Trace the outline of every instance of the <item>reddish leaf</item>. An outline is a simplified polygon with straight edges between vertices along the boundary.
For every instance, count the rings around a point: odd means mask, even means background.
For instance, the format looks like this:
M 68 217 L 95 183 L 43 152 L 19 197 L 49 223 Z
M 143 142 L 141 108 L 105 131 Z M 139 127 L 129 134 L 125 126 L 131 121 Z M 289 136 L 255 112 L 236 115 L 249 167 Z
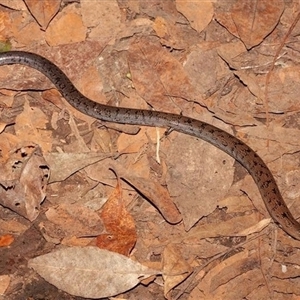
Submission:
M 116 187 L 114 191 L 111 195 L 109 199 L 104 206 L 100 214 L 107 232 L 107 234 L 102 234 L 97 237 L 96 245 L 100 248 L 105 249 L 119 253 L 128 256 L 136 242 L 136 233 L 135 224 L 134 220 L 127 210 L 122 199 L 122 191 L 119 179 L 118 177 L 118 182 Z
M 8 234 L 0 236 L 0 247 L 5 247 L 11 245 L 14 240 L 14 237 L 12 235 Z

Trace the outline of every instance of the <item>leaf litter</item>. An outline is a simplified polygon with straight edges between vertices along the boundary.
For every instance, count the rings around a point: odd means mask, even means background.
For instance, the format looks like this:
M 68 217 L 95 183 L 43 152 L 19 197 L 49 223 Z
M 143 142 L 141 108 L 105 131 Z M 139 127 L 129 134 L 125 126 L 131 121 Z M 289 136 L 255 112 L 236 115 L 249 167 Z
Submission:
M 22 201 L 30 213 L 1 208 L 0 236 L 3 242 L 0 252 L 3 283 L 0 289 L 7 299 L 28 299 L 42 293 L 41 298 L 78 299 L 62 291 L 88 297 L 91 289 L 97 296 L 123 293 L 118 297 L 146 299 L 267 299 L 275 295 L 276 299 L 287 299 L 299 296 L 298 255 L 299 242 L 289 238 L 272 224 L 253 181 L 241 167 L 209 146 L 200 152 L 200 142 L 174 133 L 163 135 L 155 130 L 97 122 L 68 106 L 44 76 L 27 67 L 0 67 L 1 96 L 0 130 L 2 137 L 1 152 L 3 160 L 16 162 L 13 149 L 27 149 L 28 145 L 41 148 L 40 157 L 46 161 L 32 163 L 28 174 L 35 175 L 37 167 L 43 165 L 48 173 L 38 177 L 26 176 L 28 186 L 39 192 Z M 294 215 L 299 215 L 299 142 L 298 101 L 299 17 L 297 4 L 293 2 L 273 1 L 223 1 L 193 2 L 184 0 L 168 1 L 36 1 L 9 1 L 1 0 L 1 32 L 3 48 L 28 50 L 42 54 L 60 66 L 83 93 L 96 101 L 112 105 L 161 110 L 186 115 L 206 121 L 234 134 L 246 142 L 262 156 L 272 171 Z M 37 257 L 31 261 L 56 253 L 54 248 L 67 245 L 72 257 L 77 252 L 76 260 L 89 260 L 91 247 L 102 233 L 104 238 L 113 238 L 112 249 L 128 255 L 124 260 L 129 266 L 134 261 L 141 261 L 140 274 L 147 268 L 163 270 L 163 281 L 158 270 L 142 286 L 136 273 L 128 286 L 124 286 L 117 265 L 112 277 L 116 279 L 110 290 L 98 290 L 95 277 L 77 293 L 72 286 L 72 268 L 65 267 L 64 287 L 55 283 L 61 290 L 48 285 L 27 268 L 27 258 Z M 38 266 L 47 269 L 50 276 L 60 275 L 44 262 Z M 55 264 L 67 266 L 70 262 L 57 255 Z M 113 223 L 103 232 L 102 221 L 106 218 Z M 40 178 L 50 176 L 46 193 L 43 189 L 47 183 Z M 8 176 L 0 182 L 3 187 L 12 178 Z M 122 193 L 118 181 L 118 175 L 122 180 Z M 107 212 L 104 202 L 110 199 Z M 27 90 L 27 94 L 13 92 Z M 130 241 L 125 239 L 126 233 L 131 237 Z M 125 292 L 137 284 L 138 288 Z M 16 186 L 21 182 L 17 175 Z M 91 267 L 93 275 L 98 272 Z M 16 213 L 34 221 L 24 219 Z
M 120 254 L 89 246 L 91 247 L 75 247 L 62 249 L 34 258 L 29 261 L 29 266 L 35 269 L 45 279 L 59 288 L 73 295 L 94 299 L 113 296 L 132 288 L 138 284 L 143 279 L 149 276 L 158 274 L 159 272 L 148 268 Z

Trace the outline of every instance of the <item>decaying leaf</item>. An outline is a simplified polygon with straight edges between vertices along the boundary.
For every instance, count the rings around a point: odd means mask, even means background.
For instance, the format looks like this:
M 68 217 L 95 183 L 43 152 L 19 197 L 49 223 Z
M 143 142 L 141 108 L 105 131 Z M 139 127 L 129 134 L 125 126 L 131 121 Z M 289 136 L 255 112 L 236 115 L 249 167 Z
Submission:
M 155 206 L 166 220 L 171 224 L 175 224 L 179 223 L 182 219 L 181 215 L 173 201 L 170 196 L 167 189 L 161 185 L 157 179 L 153 178 L 144 177 L 140 174 L 131 169 L 129 170 L 125 168 L 120 164 L 115 161 L 106 161 L 102 160 L 101 164 L 93 165 L 92 167 L 88 167 L 88 175 L 91 179 L 101 181 L 107 184 L 113 184 L 113 181 L 108 181 L 106 177 L 104 182 L 100 172 L 106 168 L 110 168 L 114 169 L 121 178 L 132 186 L 137 190 Z
M 0 236 L 0 247 L 6 247 L 10 245 L 11 245 L 14 240 L 14 238 L 11 234 L 8 234 Z
M 174 244 L 168 244 L 164 250 L 163 257 L 163 276 L 165 281 L 164 288 L 164 293 L 166 297 L 170 292 L 173 288 L 186 279 L 192 272 L 192 268 L 186 260 L 182 256 Z
M 101 153 L 46 153 L 45 157 L 51 169 L 51 174 L 49 182 L 50 183 L 64 180 L 76 172 L 84 168 L 85 167 L 102 160 L 108 157 L 111 157 L 111 154 Z
M 224 260 L 209 271 L 198 285 L 199 290 L 203 291 L 206 295 L 206 299 L 212 298 L 215 299 L 242 299 L 248 295 L 249 295 L 250 291 L 257 288 L 261 283 L 262 275 L 257 268 L 259 265 L 259 261 L 255 254 L 247 251 L 243 251 Z M 237 292 L 234 286 L 241 283 L 246 281 L 244 288 Z M 248 272 L 255 274 L 252 280 L 246 280 Z M 230 289 L 227 289 L 229 285 Z
M 234 5 L 231 14 L 234 23 L 241 39 L 245 44 L 248 49 L 259 44 L 274 28 L 278 24 L 280 17 L 283 12 L 284 8 L 284 2 L 280 0 L 272 1 L 237 1 Z
M 142 194 L 159 210 L 162 215 L 168 222 L 172 224 L 176 224 L 180 222 L 182 218 L 176 206 L 172 200 L 166 188 L 162 187 L 161 184 L 154 179 L 150 180 L 142 177 L 137 176 L 132 172 L 128 171 L 120 165 L 115 165 L 116 169 L 121 178 L 123 179 L 131 185 Z
M 61 1 L 59 0 L 50 0 L 52 1 L 46 0 L 42 1 L 30 0 L 25 0 L 25 2 L 29 10 L 33 16 L 41 26 L 44 29 L 46 29 L 49 23 L 53 17 L 58 11 L 60 7 Z
M 54 238 L 80 237 L 91 236 L 95 236 L 103 232 L 103 225 L 97 213 L 87 207 L 84 206 L 77 203 L 67 204 L 61 204 L 55 207 L 49 208 L 45 214 L 48 220 L 44 222 L 44 233 Z M 57 230 L 53 230 L 53 228 L 57 228 Z
M 0 295 L 4 295 L 4 294 L 10 283 L 11 279 L 9 275 L 1 275 L 0 278 Z
M 93 299 L 112 296 L 128 290 L 134 287 L 142 280 L 150 276 L 161 273 L 148 268 L 122 255 L 95 247 L 73 247 L 63 249 L 34 258 L 29 261 L 29 266 L 36 270 L 43 278 L 60 289 L 74 295 Z
M 193 228 L 185 235 L 185 240 L 192 238 L 197 237 L 198 239 L 210 237 L 231 236 L 243 236 L 247 233 L 260 232 L 270 221 L 270 219 L 266 220 L 265 222 L 259 223 L 255 214 L 250 214 L 245 216 L 238 216 L 228 220 L 222 222 L 218 224 L 210 223 L 212 224 L 207 224 Z
M 198 1 L 180 0 L 176 0 L 176 8 L 187 18 L 190 23 L 191 27 L 200 32 L 210 23 L 214 13 L 214 9 L 213 6 L 212 1 Z
M 24 100 L 23 111 L 16 116 L 14 128 L 16 133 L 17 138 L 19 139 L 19 143 L 26 143 L 29 141 L 37 141 L 41 149 L 45 152 L 51 151 L 52 145 L 52 134 L 51 130 L 48 130 L 47 125 L 47 118 L 44 112 L 40 108 L 36 107 L 31 107 L 29 101 L 25 98 Z
M 136 242 L 137 237 L 134 219 L 127 210 L 124 204 L 122 197 L 122 190 L 119 177 L 117 185 L 114 191 L 108 200 L 103 207 L 101 211 L 100 215 L 105 227 L 107 233 L 99 235 L 97 239 L 96 245 L 100 248 L 105 249 L 119 253 L 128 256 L 133 248 Z
M 0 176 L 0 204 L 7 207 L 28 219 L 32 221 L 38 217 L 40 206 L 46 195 L 46 187 L 49 176 L 49 168 L 42 154 L 40 147 L 34 144 L 29 144 L 29 145 L 18 147 L 11 151 L 6 161 L 2 161 L 1 166 L 2 172 Z
M 195 138 L 183 135 L 178 135 L 170 147 L 166 158 L 167 164 L 170 168 L 166 180 L 170 194 L 174 199 L 175 203 L 182 215 L 184 221 L 185 229 L 189 230 L 204 216 L 208 215 L 216 208 L 218 199 L 221 199 L 231 186 L 234 174 L 233 161 L 228 155 L 216 148 L 204 142 L 200 141 Z

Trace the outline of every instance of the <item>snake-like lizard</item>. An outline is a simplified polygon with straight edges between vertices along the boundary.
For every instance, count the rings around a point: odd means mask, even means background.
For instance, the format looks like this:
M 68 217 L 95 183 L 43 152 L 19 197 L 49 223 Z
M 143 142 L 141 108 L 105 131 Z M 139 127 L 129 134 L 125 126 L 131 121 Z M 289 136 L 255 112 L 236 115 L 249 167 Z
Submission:
M 21 51 L 11 51 L 0 53 L 0 65 L 4 65 L 19 64 L 31 67 L 41 72 L 51 81 L 66 100 L 75 108 L 83 113 L 99 120 L 124 124 L 143 125 L 157 127 L 166 127 L 176 131 L 197 137 L 208 142 L 227 153 L 244 166 L 251 175 L 259 189 L 261 196 L 270 215 L 277 224 L 287 233 L 295 239 L 300 240 L 300 225 L 292 215 L 283 199 L 276 182 L 272 174 L 264 162 L 255 151 L 243 142 L 234 136 L 210 124 L 195 119 L 180 115 L 150 110 L 145 110 L 110 106 L 97 103 L 86 97 L 78 91 L 61 69 L 47 59 L 39 55 L 33 53 Z

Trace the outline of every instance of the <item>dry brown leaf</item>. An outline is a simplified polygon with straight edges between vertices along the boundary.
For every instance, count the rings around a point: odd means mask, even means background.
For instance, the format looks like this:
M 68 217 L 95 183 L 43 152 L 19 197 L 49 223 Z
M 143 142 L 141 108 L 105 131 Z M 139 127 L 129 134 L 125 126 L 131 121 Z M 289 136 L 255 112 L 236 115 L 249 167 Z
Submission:
M 253 209 L 253 205 L 247 196 L 241 195 L 243 196 L 230 196 L 220 200 L 219 202 L 218 200 L 218 206 L 221 208 L 226 207 L 227 210 L 225 211 L 229 214 L 234 213 L 242 213 Z
M 199 93 L 207 98 L 208 95 L 214 94 L 214 92 L 221 88 L 222 82 L 222 78 L 220 82 L 220 77 L 226 78 L 231 74 L 226 70 L 225 66 L 218 56 L 215 45 L 200 45 L 188 53 L 184 68 L 188 75 L 190 80 L 197 91 Z M 205 114 L 195 117 L 201 119 L 205 118 Z
M 12 28 L 15 32 L 14 31 L 14 35 L 18 40 L 21 45 L 22 44 L 26 45 L 32 43 L 37 43 L 41 40 L 44 39 L 44 33 L 41 29 L 37 22 L 33 21 L 32 16 L 27 15 L 28 21 L 28 22 L 25 26 L 21 26 L 23 25 L 23 23 L 19 24 L 17 22 L 13 22 L 12 27 Z
M 131 185 L 143 195 L 159 210 L 162 215 L 168 222 L 172 224 L 176 224 L 180 222 L 182 218 L 176 206 L 170 196 L 167 189 L 163 187 L 160 183 L 153 178 L 151 180 L 143 177 L 137 176 L 130 170 L 127 170 L 121 166 L 115 164 L 115 168 L 121 178 L 123 179 Z
M 78 124 L 77 125 L 75 119 L 70 113 L 68 123 L 69 123 L 72 134 L 76 137 L 67 145 L 65 145 L 64 149 L 66 152 L 73 153 L 82 153 L 89 152 L 90 150 L 80 131 Z
M 234 172 L 233 164 L 234 160 L 222 151 L 196 138 L 183 135 L 178 135 L 170 146 L 166 159 L 169 170 L 166 181 L 170 195 L 181 213 L 184 221 L 185 229 L 188 230 L 193 227 L 196 222 L 201 218 L 210 214 L 217 206 L 218 201 L 226 194 L 232 184 Z
M 258 289 L 263 280 L 262 271 L 260 268 L 260 263 L 255 253 L 251 255 L 247 250 L 234 255 L 218 264 L 205 275 L 200 282 L 191 295 L 198 290 L 203 291 L 204 295 L 201 299 L 242 299 L 246 297 L 254 290 Z M 266 298 L 258 298 L 262 300 Z
M 74 236 L 70 237 L 67 237 L 63 238 L 60 242 L 61 245 L 68 246 L 77 246 L 84 247 L 91 246 L 93 242 L 96 239 L 93 237 L 80 237 L 78 238 Z
M 129 137 L 128 134 L 122 133 L 118 138 L 117 144 L 118 152 L 121 153 L 137 153 L 141 152 L 146 143 L 148 142 L 150 137 L 152 142 L 155 142 L 157 138 L 157 133 L 155 128 L 151 128 L 141 127 L 138 133 Z M 165 133 L 165 129 L 159 129 L 161 134 L 162 136 L 164 131 Z M 143 173 L 147 171 L 143 170 Z
M 14 124 L 17 116 L 23 111 L 23 105 L 15 105 L 14 107 L 14 103 L 10 104 L 10 102 L 7 106 L 7 102 L 9 102 L 10 99 L 9 98 L 11 97 L 5 97 L 5 100 L 9 100 L 7 101 L 4 101 L 4 105 L 3 103 L 4 108 L 1 109 L 0 118 L 0 134 L 6 127 L 6 126 Z
M 245 253 L 234 255 L 220 263 L 207 274 L 208 278 L 210 278 L 210 291 L 214 291 L 225 283 L 238 276 L 254 268 L 259 268 L 259 262 L 257 257 L 252 257 L 252 260 L 250 264 L 249 258 L 249 254 L 246 250 Z
M 218 55 L 232 68 L 236 70 L 238 70 L 243 66 L 240 61 L 237 61 L 237 57 L 238 57 L 247 51 L 244 44 L 239 40 L 236 41 L 236 42 L 225 44 L 220 45 L 217 50 Z
M 46 152 L 51 150 L 52 146 L 53 139 L 52 135 L 52 131 L 47 130 L 47 119 L 46 115 L 42 111 L 42 110 L 36 107 L 30 107 L 28 101 L 25 101 L 24 108 L 23 112 L 17 116 L 16 121 L 15 127 L 16 135 L 20 141 L 28 142 L 26 141 L 38 141 L 41 148 Z
M 276 288 L 276 291 L 279 295 L 282 294 L 282 299 L 287 299 L 292 294 L 291 299 L 299 300 L 300 290 L 300 288 L 298 282 L 299 271 L 297 275 L 297 276 L 288 280 L 282 280 L 274 278 L 274 282 L 273 280 L 272 283 Z M 266 293 L 266 294 L 259 298 L 262 299 L 266 299 L 270 295 Z M 252 299 L 256 299 L 254 295 Z
M 61 2 L 61 0 L 42 0 L 44 1 L 36 0 L 24 0 L 29 10 L 33 16 L 44 30 L 45 30 L 52 19 L 59 10 Z
M 299 96 L 298 88 L 300 84 L 299 71 L 300 73 L 300 68 L 297 64 L 297 66 L 288 66 L 281 69 L 277 69 L 272 71 L 272 80 L 268 84 L 268 111 L 276 113 L 276 114 L 297 111 L 299 105 L 298 94 Z M 257 81 L 260 86 L 265 86 L 265 78 L 258 78 L 259 80 Z M 262 106 L 260 110 L 265 115 L 265 106 Z
M 232 45 L 225 47 L 226 46 L 221 47 L 218 51 L 219 55 L 226 61 L 231 68 L 237 69 L 238 70 L 233 72 L 240 80 L 242 82 L 246 85 L 251 93 L 261 101 L 262 98 L 263 100 L 263 87 L 259 85 L 259 80 L 255 74 L 251 73 L 249 73 L 246 68 L 246 70 L 241 70 L 241 66 L 232 58 L 240 54 L 245 50 L 241 44 L 239 43 L 234 43 L 236 44 Z
M 186 72 L 181 63 L 177 60 L 167 51 L 161 47 L 157 40 L 152 40 L 141 38 L 136 43 L 132 43 L 128 52 L 128 62 L 130 69 L 133 84 L 138 94 L 157 111 L 176 112 L 181 114 L 181 111 L 178 104 L 174 103 L 174 98 L 178 100 L 188 98 L 200 101 L 201 97 L 194 89 Z
M 176 0 L 176 7 L 178 10 L 180 12 L 187 18 L 192 28 L 193 28 L 199 32 L 200 32 L 205 29 L 206 26 L 211 22 L 214 12 L 212 1 L 200 1 L 180 0 Z
M 236 26 L 240 39 L 244 42 L 245 46 L 249 49 L 257 45 L 262 42 L 265 37 L 272 32 L 275 27 L 278 23 L 281 16 L 284 10 L 284 2 L 280 0 L 266 1 L 255 0 L 253 1 L 237 1 L 233 6 L 231 13 L 232 18 Z
M 272 221 L 271 217 L 260 221 L 256 224 L 241 231 L 238 233 L 242 236 L 247 236 L 251 234 L 260 232 L 269 225 Z
M 104 44 L 108 43 L 112 43 L 115 37 L 124 25 L 121 21 L 121 17 L 122 17 L 120 9 L 116 0 L 104 1 L 94 1 L 91 6 L 90 0 L 81 0 L 81 9 L 82 19 L 85 26 L 90 28 L 89 37 L 93 39 L 95 38 L 100 41 Z
M 0 218 L 0 224 L 1 234 L 6 232 L 11 233 L 18 236 L 25 232 L 28 228 L 27 226 L 16 220 L 1 220 Z
M 257 80 L 256 75 L 252 74 L 249 74 L 245 71 L 235 71 L 234 73 L 240 80 L 242 82 L 247 86 L 249 90 L 254 96 L 258 98 L 258 101 L 262 101 L 262 100 L 264 96 L 264 92 L 262 88 Z
M 49 168 L 42 155 L 41 149 L 36 145 L 31 144 L 12 150 L 11 155 L 7 161 L 3 163 L 1 169 L 2 169 L 0 191 L 0 197 L 2 205 L 9 208 L 28 219 L 32 222 L 38 216 L 41 202 L 43 201 L 46 195 L 46 187 L 49 177 Z
M 231 16 L 231 14 L 229 10 L 225 11 L 217 11 L 215 14 L 214 18 L 221 24 L 233 35 L 237 37 L 239 37 L 238 31 L 236 26 Z M 223 44 L 222 46 L 230 46 L 233 44 L 231 43 L 226 43 L 225 45 Z
M 115 174 L 110 170 L 112 169 L 117 170 L 118 173 L 118 169 L 115 168 L 115 165 L 118 165 L 118 162 L 117 162 L 111 158 L 107 158 L 109 159 L 104 159 L 104 160 L 94 164 L 86 167 L 84 170 L 88 177 L 94 181 L 97 181 L 105 185 L 112 186 L 110 187 L 115 187 L 116 185 L 116 178 Z
M 0 278 L 0 296 L 4 295 L 10 283 L 11 279 L 9 275 L 1 275 Z
M 170 34 L 168 28 L 168 23 L 166 19 L 159 16 L 159 17 L 156 18 L 154 24 L 153 23 L 153 28 L 158 36 L 161 38 L 163 38 L 169 35 Z
M 231 236 L 245 236 L 240 232 L 245 232 L 250 226 L 251 228 L 258 223 L 257 216 L 256 214 L 250 214 L 240 217 L 235 217 L 226 221 L 221 221 L 218 223 L 214 223 L 202 225 L 191 229 L 183 238 L 183 239 L 187 240 L 197 237 L 198 239 L 210 237 Z M 257 228 L 258 232 L 262 229 L 261 227 Z
M 299 129 L 289 128 L 285 128 L 281 126 L 275 126 L 266 130 L 266 125 L 261 125 L 253 127 L 245 128 L 241 128 L 237 134 L 237 136 L 244 140 L 248 140 L 247 143 L 253 148 L 257 150 L 266 162 L 266 163 L 270 162 L 275 161 L 285 153 L 291 153 L 299 151 L 300 147 L 298 141 L 299 133 L 300 133 Z
M 173 49 L 185 49 L 186 46 L 188 41 L 186 40 L 185 39 L 184 31 L 181 30 L 183 29 L 179 27 L 178 28 L 177 23 L 174 19 L 164 18 L 162 16 L 158 16 L 155 20 L 153 24 L 153 28 L 158 36 L 160 37 L 160 42 L 164 45 Z
M 8 7 L 14 10 L 25 10 L 27 9 L 25 4 L 23 0 L 1 0 L 1 5 L 6 6 L 4 7 Z
M 111 154 L 101 153 L 46 153 L 45 158 L 51 169 L 51 174 L 49 182 L 50 183 L 56 182 L 64 180 L 76 172 L 84 168 L 112 156 Z
M 1 122 L 0 123 L 0 133 L 4 131 L 4 130 L 8 124 Z
M 172 244 L 168 244 L 165 248 L 163 254 L 163 267 L 164 289 L 164 294 L 167 299 L 169 299 L 169 294 L 171 290 L 183 281 L 191 274 L 192 268 L 188 262 L 183 258 L 176 245 Z
M 81 16 L 75 12 L 65 10 L 58 14 L 55 19 L 51 22 L 46 31 L 45 37 L 50 46 L 54 46 L 67 44 L 84 41 L 86 34 L 86 28 L 83 24 Z
M 100 214 L 101 220 L 102 220 L 107 233 L 98 236 L 96 242 L 97 247 L 122 254 L 128 256 L 133 248 L 136 242 L 137 236 L 135 226 L 135 222 L 133 218 L 127 210 L 124 204 L 122 197 L 122 190 L 119 179 L 118 179 L 116 188 L 102 208 Z
M 0 71 L 0 75 L 1 89 L 9 89 L 17 91 L 32 89 L 40 90 L 45 89 L 51 87 L 51 85 L 42 74 L 35 70 L 31 68 L 27 67 L 22 68 L 19 64 L 14 66 L 1 66 Z
M 95 65 L 92 65 L 85 69 L 82 73 L 81 79 L 79 83 L 78 87 L 83 94 L 91 99 L 96 102 L 105 103 L 106 99 L 103 93 L 103 89 L 102 78 L 100 75 L 99 71 Z M 93 122 L 95 121 L 95 118 L 90 117 Z M 75 110 L 73 109 L 72 111 L 76 111 L 76 108 Z
M 58 238 L 65 237 L 70 237 L 74 236 L 78 237 L 91 236 L 95 236 L 103 232 L 103 225 L 97 213 L 86 207 L 82 205 L 76 204 L 62 204 L 54 208 L 49 208 L 46 214 L 47 219 L 52 223 L 56 225 L 56 228 L 59 228 L 59 234 Z M 51 232 L 51 229 L 47 228 L 47 224 L 45 222 L 45 233 L 50 236 L 55 237 L 56 231 Z
M 165 188 L 154 178 L 147 178 L 141 177 L 140 173 L 141 169 L 139 168 L 135 171 L 135 167 L 128 169 L 125 168 L 120 164 L 115 161 L 104 161 L 93 166 L 87 167 L 87 173 L 90 178 L 111 185 L 115 184 L 115 179 L 110 176 L 106 170 L 110 168 L 114 169 L 121 178 L 132 186 L 147 198 L 160 212 L 165 219 L 172 224 L 176 224 L 182 220 L 182 218 L 176 206 L 172 200 L 166 188 Z
M 71 248 L 66 248 L 34 258 L 29 261 L 29 267 L 34 269 L 46 280 L 60 289 L 67 292 L 72 295 L 88 298 L 102 298 L 116 295 L 126 291 L 134 287 L 142 280 L 152 275 L 159 274 L 159 272 L 148 268 L 120 254 L 97 248 L 98 247 L 73 247 Z
M 272 267 L 272 276 L 273 276 L 278 279 L 287 279 L 296 278 L 299 274 L 299 270 L 297 262 L 299 259 L 299 255 L 295 254 L 297 255 L 292 255 L 294 256 L 292 260 L 290 258 L 289 260 L 284 262 L 284 265 L 283 263 L 273 262 Z

